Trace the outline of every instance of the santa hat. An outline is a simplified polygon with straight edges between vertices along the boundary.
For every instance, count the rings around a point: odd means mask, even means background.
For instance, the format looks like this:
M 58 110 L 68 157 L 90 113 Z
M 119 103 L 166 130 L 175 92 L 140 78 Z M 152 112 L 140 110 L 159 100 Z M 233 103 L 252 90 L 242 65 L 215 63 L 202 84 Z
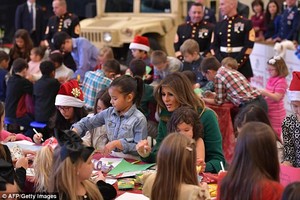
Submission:
M 137 35 L 136 37 L 135 35 L 133 42 L 130 43 L 129 49 L 135 49 L 142 50 L 148 52 L 150 49 L 149 41 L 147 37 Z
M 80 88 L 77 80 L 71 80 L 61 85 L 55 100 L 55 105 L 58 106 L 67 106 L 76 107 L 80 108 L 84 106 L 83 92 L 82 91 Z
M 294 70 L 293 75 L 289 88 L 287 92 L 288 97 L 290 101 L 300 101 L 300 71 L 295 71 Z

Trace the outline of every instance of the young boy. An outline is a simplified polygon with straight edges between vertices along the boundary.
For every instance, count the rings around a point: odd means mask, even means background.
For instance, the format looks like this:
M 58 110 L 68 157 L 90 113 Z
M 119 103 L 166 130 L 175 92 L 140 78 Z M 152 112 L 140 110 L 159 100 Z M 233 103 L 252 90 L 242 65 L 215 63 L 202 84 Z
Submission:
M 133 58 L 143 60 L 146 64 L 146 75 L 144 81 L 149 84 L 152 83 L 153 80 L 154 68 L 152 64 L 148 55 L 148 54 L 150 50 L 150 44 L 148 38 L 143 36 L 136 35 L 134 38 L 133 42 L 131 42 L 129 48 L 132 52 Z
M 236 70 L 238 69 L 238 64 L 236 60 L 237 59 L 235 59 L 231 57 L 227 57 L 225 58 L 221 61 L 221 65 L 228 68 Z
M 0 101 L 4 102 L 6 97 L 6 76 L 8 72 L 7 70 L 8 68 L 9 60 L 9 56 L 6 52 L 1 50 L 0 53 Z
M 58 32 L 54 34 L 53 38 L 54 44 L 55 49 L 60 50 L 65 53 L 71 53 L 72 56 L 77 66 L 77 68 L 75 72 L 75 78 L 77 78 L 79 74 L 80 78 L 81 83 L 84 79 L 84 77 L 86 72 L 92 70 L 96 67 L 97 63 L 97 59 L 99 54 L 99 50 L 89 41 L 85 38 L 81 37 L 77 38 L 71 38 L 67 33 L 62 31 L 63 32 Z
M 56 50 L 57 51 L 52 51 L 49 56 L 50 61 L 52 61 L 54 65 L 55 69 L 55 78 L 61 83 L 63 83 L 69 80 L 73 77 L 74 73 L 73 70 L 72 70 L 64 65 L 63 62 L 63 56 L 60 52 Z
M 209 58 L 204 58 L 201 64 L 200 68 L 203 75 L 207 77 L 208 80 L 214 81 L 215 90 L 215 94 L 214 94 L 209 98 L 203 98 L 204 101 L 211 104 L 220 105 L 226 102 L 231 102 L 236 106 L 242 108 L 250 104 L 255 104 L 262 108 L 267 112 L 268 108 L 266 102 L 258 90 L 252 87 L 248 81 L 241 73 L 236 70 L 224 67 L 223 67 L 215 57 L 207 57 Z
M 57 79 L 53 78 L 55 77 L 55 69 L 54 64 L 50 61 L 43 61 L 40 65 L 40 70 L 42 74 L 42 77 L 34 84 L 33 88 L 34 102 L 35 110 L 34 117 L 35 115 L 35 120 L 40 122 L 47 123 L 52 115 L 54 114 L 55 110 L 55 98 L 58 92 L 60 85 L 60 84 Z
M 207 85 L 207 81 L 206 77 L 203 76 L 199 69 L 199 67 L 203 59 L 204 58 L 200 55 L 200 51 L 198 43 L 195 40 L 191 39 L 187 39 L 180 47 L 180 51 L 184 59 L 183 66 L 183 71 L 189 70 L 194 72 L 196 75 L 197 79 L 197 83 L 199 83 L 201 88 Z
M 85 76 L 82 86 L 83 94 L 84 92 L 84 100 L 86 108 L 90 110 L 94 108 L 96 94 L 101 90 L 107 88 L 116 75 L 120 74 L 120 66 L 119 62 L 114 59 L 112 60 L 108 60 L 103 64 L 102 69 L 102 70 L 99 69 L 95 71 L 88 71 Z
M 156 50 L 152 52 L 151 57 L 151 63 L 153 64 L 154 68 L 154 75 L 153 80 L 155 83 L 159 83 L 165 76 L 176 71 L 182 71 L 183 67 L 183 66 L 182 62 L 178 59 L 174 57 L 167 56 L 167 55 L 164 51 L 158 50 Z
M 31 50 L 30 55 L 30 60 L 28 64 L 27 76 L 27 80 L 28 79 L 34 82 L 41 78 L 42 75 L 39 67 L 42 60 L 45 54 L 45 50 L 41 47 L 35 47 Z

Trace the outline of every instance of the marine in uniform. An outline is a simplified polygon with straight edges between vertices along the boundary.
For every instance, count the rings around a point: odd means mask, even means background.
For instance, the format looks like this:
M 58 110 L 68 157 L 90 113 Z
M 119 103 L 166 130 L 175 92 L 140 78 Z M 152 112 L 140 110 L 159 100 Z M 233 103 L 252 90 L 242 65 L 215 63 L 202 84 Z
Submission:
M 248 79 L 253 77 L 253 73 L 249 57 L 252 51 L 254 45 L 255 37 L 255 32 L 253 28 L 251 20 L 246 19 L 242 16 L 238 15 L 236 10 L 237 2 L 226 0 L 221 0 L 221 9 L 227 17 L 223 20 L 217 23 L 214 30 L 211 47 L 211 53 L 221 62 L 223 58 L 227 57 L 231 57 L 236 59 L 239 67 L 238 70 L 240 72 Z
M 180 47 L 184 42 L 185 40 L 189 39 L 193 39 L 197 41 L 199 45 L 201 54 L 205 56 L 206 55 L 211 52 L 210 51 L 210 45 L 213 29 L 214 31 L 214 25 L 210 23 L 203 20 L 203 5 L 198 3 L 193 3 L 190 9 L 189 14 L 191 21 L 189 21 L 185 23 L 178 26 L 177 33 L 175 37 L 174 45 L 175 53 L 176 57 L 180 58 L 182 56 L 180 52 Z

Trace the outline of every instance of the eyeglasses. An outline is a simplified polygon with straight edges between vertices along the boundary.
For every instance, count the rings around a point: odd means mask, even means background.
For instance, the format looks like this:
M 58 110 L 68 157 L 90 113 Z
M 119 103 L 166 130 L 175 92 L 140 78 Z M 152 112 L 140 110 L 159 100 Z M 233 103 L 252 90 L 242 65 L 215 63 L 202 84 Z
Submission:
M 266 68 L 266 70 L 270 72 L 275 71 L 277 70 L 273 68 Z
M 56 106 L 56 107 L 58 110 L 66 112 L 70 110 L 69 109 L 72 107 L 68 106 Z

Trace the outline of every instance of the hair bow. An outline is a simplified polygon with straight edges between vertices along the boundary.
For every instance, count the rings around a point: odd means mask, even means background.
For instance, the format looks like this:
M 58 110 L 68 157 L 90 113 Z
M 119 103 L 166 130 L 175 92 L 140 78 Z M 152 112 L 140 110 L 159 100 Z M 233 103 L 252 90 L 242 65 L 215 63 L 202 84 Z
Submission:
M 268 64 L 273 65 L 277 62 L 276 61 L 280 60 L 282 58 L 279 56 L 275 56 L 269 60 L 268 63 Z
M 0 159 L 0 191 L 5 191 L 6 189 L 6 183 L 14 184 L 14 168 L 12 164 L 3 159 Z

